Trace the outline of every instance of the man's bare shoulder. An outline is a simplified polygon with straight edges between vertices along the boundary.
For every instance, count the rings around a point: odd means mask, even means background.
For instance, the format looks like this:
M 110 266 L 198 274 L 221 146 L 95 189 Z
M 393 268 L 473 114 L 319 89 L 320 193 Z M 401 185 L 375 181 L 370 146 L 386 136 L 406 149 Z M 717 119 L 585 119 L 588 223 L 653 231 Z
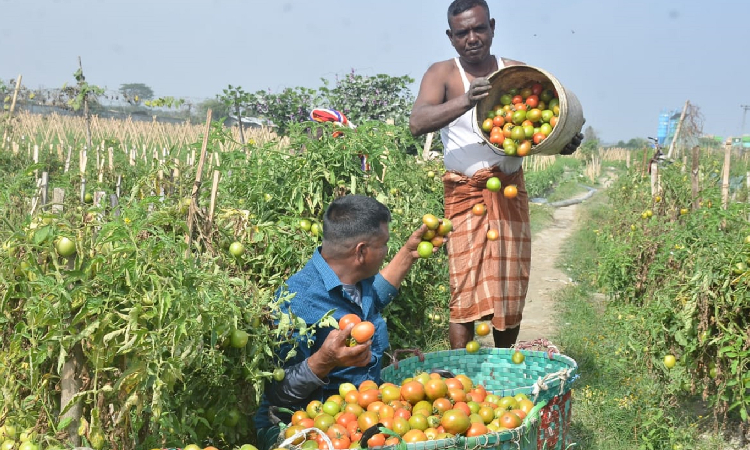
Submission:
M 427 71 L 428 73 L 435 74 L 447 74 L 451 73 L 456 69 L 456 65 L 453 59 L 441 61 L 431 64 Z
M 502 60 L 504 64 L 504 66 L 509 66 L 526 65 L 526 63 L 519 61 L 503 57 L 501 57 Z

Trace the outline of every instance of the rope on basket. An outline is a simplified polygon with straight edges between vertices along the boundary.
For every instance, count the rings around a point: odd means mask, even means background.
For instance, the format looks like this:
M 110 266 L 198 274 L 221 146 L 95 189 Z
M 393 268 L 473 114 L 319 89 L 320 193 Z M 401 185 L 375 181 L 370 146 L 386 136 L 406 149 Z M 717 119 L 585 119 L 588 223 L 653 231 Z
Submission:
M 406 349 L 398 349 L 393 352 L 392 361 L 393 359 L 393 365 L 395 369 L 399 369 L 399 363 L 398 356 L 402 353 L 406 353 L 410 352 L 417 356 L 420 362 L 424 362 L 425 358 L 424 354 L 420 349 L 416 348 L 410 348 Z
M 520 342 L 513 347 L 520 350 L 530 349 L 538 347 L 541 347 L 546 349 L 549 359 L 553 359 L 553 354 L 559 354 L 560 352 L 558 348 L 548 340 L 544 338 L 541 338 L 531 341 Z
M 532 389 L 533 400 L 535 404 L 538 397 L 541 392 L 549 389 L 548 382 L 560 380 L 560 391 L 559 395 L 562 395 L 565 391 L 565 385 L 568 380 L 573 369 L 562 369 L 557 372 L 549 373 L 542 378 L 540 377 L 534 385 Z
M 293 445 L 293 442 L 302 437 L 306 437 L 309 432 L 315 432 L 322 436 L 329 449 L 334 449 L 333 444 L 330 438 L 326 434 L 326 433 L 319 429 L 314 427 L 310 427 L 299 431 L 290 437 L 281 442 L 277 447 L 288 448 L 301 448 L 297 445 Z

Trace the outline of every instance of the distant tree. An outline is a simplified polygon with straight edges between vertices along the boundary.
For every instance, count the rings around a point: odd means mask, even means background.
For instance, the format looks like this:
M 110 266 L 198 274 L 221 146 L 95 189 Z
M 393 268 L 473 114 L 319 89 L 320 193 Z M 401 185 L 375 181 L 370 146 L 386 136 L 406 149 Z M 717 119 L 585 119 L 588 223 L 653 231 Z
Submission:
M 596 132 L 593 128 L 592 126 L 587 126 L 584 130 L 584 142 L 587 141 L 594 140 L 598 141 L 599 140 L 598 136 Z
M 598 154 L 600 143 L 598 136 L 593 127 L 589 126 L 584 129 L 584 139 L 578 151 L 585 156 L 587 160 L 591 159 L 594 155 Z
M 205 121 L 208 109 L 212 109 L 212 116 L 213 120 L 218 121 L 227 117 L 231 114 L 228 106 L 224 102 L 217 98 L 212 99 L 208 99 L 201 102 L 196 105 L 196 113 L 198 116 L 198 120 Z
M 641 149 L 650 146 L 650 144 L 648 140 L 644 138 L 631 138 L 624 147 L 626 148 L 633 149 Z
M 300 87 L 295 88 L 286 88 L 277 93 L 273 93 L 269 90 L 262 90 L 248 96 L 245 106 L 245 114 L 269 120 L 276 126 L 279 134 L 285 134 L 292 123 L 298 123 L 310 120 L 310 112 L 316 105 L 316 90 Z
M 119 91 L 127 102 L 137 105 L 146 100 L 150 100 L 154 97 L 154 93 L 152 89 L 143 83 L 131 83 L 127 84 L 122 84 L 119 89 Z
M 403 124 L 408 122 L 408 118 L 414 99 L 408 85 L 415 81 L 408 76 L 394 77 L 384 74 L 378 74 L 374 76 L 368 76 L 357 74 L 353 71 L 341 78 L 337 77 L 333 87 L 329 80 L 322 79 L 324 86 L 319 90 L 321 99 L 328 107 L 341 111 L 355 123 L 367 120 L 376 120 L 384 121 L 390 119 L 396 124 Z

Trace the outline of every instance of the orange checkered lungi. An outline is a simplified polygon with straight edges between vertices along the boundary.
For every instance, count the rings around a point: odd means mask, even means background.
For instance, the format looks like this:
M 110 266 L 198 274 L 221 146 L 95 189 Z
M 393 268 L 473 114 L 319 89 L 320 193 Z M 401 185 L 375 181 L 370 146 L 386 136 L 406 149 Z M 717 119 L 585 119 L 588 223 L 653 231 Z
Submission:
M 531 262 L 531 237 L 528 200 L 522 168 L 512 174 L 506 174 L 494 167 L 478 170 L 472 178 L 450 170 L 443 175 L 445 206 L 445 216 L 453 222 L 453 230 L 447 243 L 450 277 L 450 321 L 456 323 L 472 322 L 490 316 L 493 327 L 499 330 L 514 328 L 520 325 L 527 292 Z M 515 184 L 518 190 L 517 197 L 509 199 L 504 197 L 502 190 L 496 193 L 485 189 L 486 181 L 493 176 L 500 178 L 503 187 Z M 478 203 L 485 203 L 487 213 L 480 217 L 471 213 L 472 207 Z M 487 231 L 491 229 L 497 229 L 501 238 L 495 241 L 487 240 Z

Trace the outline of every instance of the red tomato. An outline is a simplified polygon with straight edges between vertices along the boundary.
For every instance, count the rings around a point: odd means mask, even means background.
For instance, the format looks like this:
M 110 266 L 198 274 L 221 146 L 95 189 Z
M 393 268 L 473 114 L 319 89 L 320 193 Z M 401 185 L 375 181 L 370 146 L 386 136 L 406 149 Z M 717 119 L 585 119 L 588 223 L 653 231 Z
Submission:
M 538 144 L 544 140 L 547 136 L 543 133 L 541 132 L 537 132 L 536 134 L 535 132 L 532 138 L 534 144 Z
M 543 90 L 543 87 L 541 83 L 536 83 L 531 86 L 531 91 L 533 95 L 535 95 L 539 96 Z
M 525 99 L 525 104 L 530 108 L 535 108 L 537 107 L 539 103 L 539 99 L 537 95 L 531 95 Z
M 355 324 L 355 325 L 361 322 L 361 318 L 355 314 L 346 314 L 339 319 L 339 328 L 343 330 L 344 329 L 350 324 Z
M 502 115 L 497 115 L 492 119 L 493 126 L 497 127 L 501 127 L 504 125 L 505 121 L 504 117 L 500 116 Z
M 374 326 L 371 322 L 367 321 L 362 321 L 354 326 L 351 331 L 351 335 L 357 342 L 361 344 L 371 339 L 374 334 L 375 330 Z
M 520 95 L 514 95 L 516 96 L 512 97 L 511 103 L 514 104 L 518 104 L 523 103 L 524 98 Z

